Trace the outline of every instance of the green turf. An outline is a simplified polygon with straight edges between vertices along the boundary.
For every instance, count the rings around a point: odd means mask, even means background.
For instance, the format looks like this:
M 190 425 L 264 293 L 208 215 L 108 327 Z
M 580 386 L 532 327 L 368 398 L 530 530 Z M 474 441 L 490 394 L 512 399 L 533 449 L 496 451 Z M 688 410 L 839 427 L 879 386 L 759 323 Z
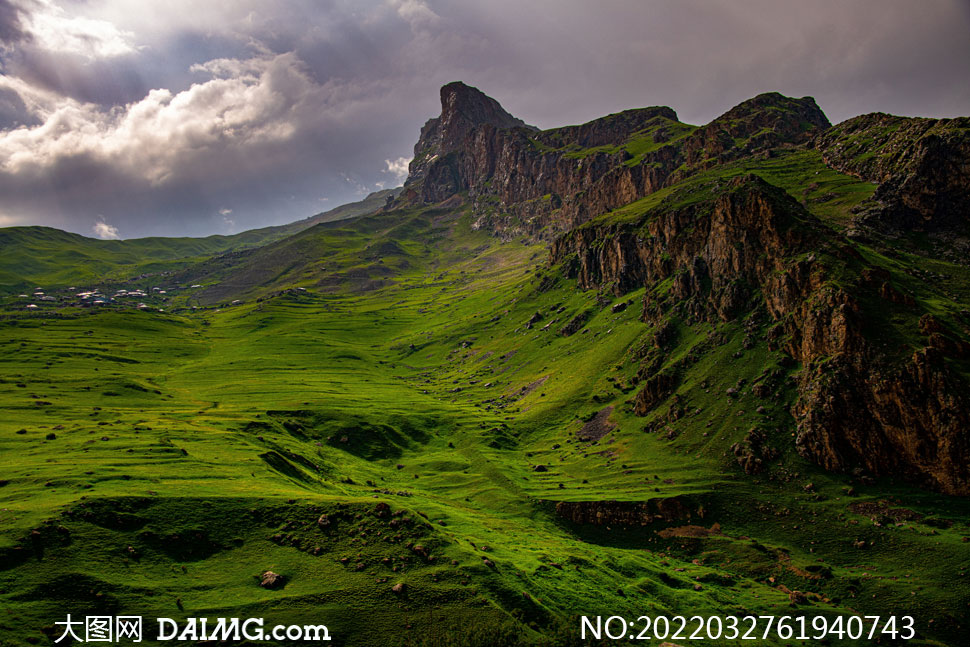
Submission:
M 172 617 L 265 616 L 275 622 L 326 623 L 337 644 L 579 644 L 577 615 L 669 614 L 909 614 L 919 617 L 917 645 L 957 645 L 967 630 L 970 504 L 888 481 L 868 484 L 820 471 L 796 456 L 791 440 L 792 367 L 764 343 L 744 344 L 746 320 L 716 325 L 670 320 L 676 339 L 661 352 L 653 344 L 655 329 L 639 320 L 644 289 L 619 297 L 582 291 L 547 261 L 547 250 L 524 240 L 503 243 L 469 227 L 473 217 L 463 210 L 415 209 L 320 225 L 251 250 L 198 263 L 149 279 L 69 282 L 75 289 L 164 286 L 143 312 L 124 300 L 95 309 L 71 305 L 66 282 L 43 286 L 62 299 L 29 312 L 15 293 L 3 299 L 0 326 L 0 457 L 0 644 L 42 644 L 64 614 L 122 613 Z M 822 167 L 816 154 L 801 152 L 698 176 L 675 191 L 664 191 L 601 218 L 635 224 L 656 209 L 703 200 L 717 183 L 742 172 L 756 172 L 795 196 L 832 227 L 842 227 L 847 208 L 868 195 L 868 187 Z M 557 506 L 620 506 L 660 499 L 683 509 L 676 519 L 635 526 L 575 524 L 557 514 Z M 632 412 L 638 370 L 645 356 L 655 357 L 660 369 L 680 370 L 675 397 L 642 418 Z M 753 427 L 764 427 L 780 454 L 768 474 L 744 476 L 731 449 Z M 904 272 L 914 261 L 859 247 L 945 315 L 960 296 L 926 289 Z M 598 441 L 582 441 L 576 432 L 609 406 L 612 430 Z M 747 386 L 774 374 L 771 399 L 758 401 Z M 266 569 L 285 576 L 285 588 L 267 591 L 257 581 Z M 808 603 L 792 608 L 786 588 L 808 593 Z M 578 315 L 584 321 L 573 335 L 559 332 Z M 725 395 L 744 379 L 737 398 Z

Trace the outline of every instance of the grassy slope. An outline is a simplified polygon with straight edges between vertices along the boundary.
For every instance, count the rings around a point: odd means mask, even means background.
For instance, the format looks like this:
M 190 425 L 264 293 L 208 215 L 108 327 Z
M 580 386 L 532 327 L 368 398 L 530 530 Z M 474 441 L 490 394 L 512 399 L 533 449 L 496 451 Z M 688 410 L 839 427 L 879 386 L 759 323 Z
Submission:
M 645 155 L 667 145 L 675 144 L 692 133 L 697 127 L 658 115 L 647 122 L 643 128 L 633 133 L 624 141 L 617 145 L 607 145 L 585 148 L 574 142 L 562 144 L 561 131 L 569 130 L 575 127 L 543 131 L 542 137 L 535 137 L 530 140 L 537 149 L 546 152 L 556 151 L 563 152 L 565 157 L 572 159 L 584 159 L 596 153 L 615 154 L 625 154 L 626 158 L 624 165 L 633 166 L 641 163 Z M 556 145 L 544 144 L 541 139 Z M 657 137 L 658 133 L 663 133 L 662 137 Z M 609 121 L 608 117 L 602 121 Z
M 290 236 L 316 224 L 356 217 L 380 209 L 388 196 L 397 193 L 397 188 L 373 193 L 364 200 L 340 206 L 307 219 L 285 225 L 251 230 L 228 236 L 216 235 L 203 238 L 166 238 L 158 237 L 124 240 L 97 240 L 47 227 L 20 227 L 0 228 L 0 288 L 6 291 L 27 290 L 37 286 L 63 286 L 129 279 L 136 276 L 177 270 L 224 252 L 253 248 Z
M 787 451 L 768 476 L 744 477 L 729 448 L 765 418 L 786 429 L 791 391 L 781 386 L 763 414 L 745 389 L 737 400 L 721 395 L 741 377 L 752 383 L 768 368 L 787 371 L 763 345 L 742 349 L 742 324 L 678 326 L 678 342 L 665 361 L 673 362 L 693 349 L 701 356 L 677 388 L 689 410 L 672 434 L 643 432 L 667 410 L 637 419 L 630 408 L 637 353 L 653 332 L 637 319 L 641 291 L 618 299 L 635 304 L 620 313 L 544 267 L 545 249 L 516 243 L 502 245 L 471 228 L 465 214 L 433 211 L 400 213 L 323 226 L 231 261 L 230 268 L 203 265 L 193 272 L 226 290 L 173 298 L 167 313 L 107 310 L 27 316 L 15 311 L 1 324 L 0 455 L 5 456 L 0 514 L 0 641 L 16 646 L 69 611 L 115 610 L 152 616 L 266 616 L 274 622 L 327 622 L 339 644 L 444 644 L 447 627 L 493 646 L 560 631 L 554 645 L 576 641 L 576 626 L 557 627 L 555 618 L 577 614 L 793 612 L 781 586 L 819 594 L 803 613 L 909 613 L 917 616 L 924 644 L 956 644 L 966 627 L 968 503 L 924 493 L 900 484 L 861 485 L 817 470 Z M 658 535 L 667 523 L 632 529 L 569 525 L 553 514 L 557 501 L 635 501 L 678 496 L 692 507 L 694 524 L 722 531 L 707 538 Z M 879 524 L 848 510 L 848 503 L 880 500 L 922 512 L 924 520 Z M 616 430 L 594 445 L 575 439 L 584 419 L 612 404 Z M 794 157 L 763 163 L 765 178 L 815 177 L 815 161 Z M 828 174 L 818 181 L 851 203 L 865 188 Z M 245 298 L 243 305 L 191 312 L 177 308 L 208 299 Z M 255 584 L 266 568 L 288 577 L 285 589 L 268 592 Z M 574 314 L 593 311 L 584 331 L 565 338 L 557 332 Z M 380 501 L 403 513 L 395 527 L 374 512 Z M 420 543 L 435 559 L 430 562 L 407 545 Z M 834 208 L 826 219 L 838 227 L 844 212 Z M 544 318 L 530 329 L 524 324 L 538 310 Z M 403 596 L 389 590 L 397 581 L 408 584 Z

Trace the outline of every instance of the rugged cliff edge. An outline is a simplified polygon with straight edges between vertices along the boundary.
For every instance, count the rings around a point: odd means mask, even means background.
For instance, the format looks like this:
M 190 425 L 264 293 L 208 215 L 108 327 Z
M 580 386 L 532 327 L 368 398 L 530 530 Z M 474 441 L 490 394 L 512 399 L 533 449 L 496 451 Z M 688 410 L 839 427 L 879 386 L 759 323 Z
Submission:
M 488 229 L 505 238 L 521 234 L 547 238 L 568 230 L 600 214 L 626 204 L 719 163 L 753 154 L 769 154 L 772 148 L 802 144 L 830 124 L 812 98 L 792 99 L 776 93 L 763 94 L 739 105 L 700 129 L 678 121 L 676 113 L 668 107 L 652 107 L 625 111 L 580 125 L 539 131 L 506 113 L 497 102 L 475 89 L 456 82 L 442 87 L 442 113 L 423 126 L 404 193 L 397 204 L 435 204 L 459 194 L 467 195 L 477 216 L 476 227 Z
M 607 287 L 616 294 L 673 281 L 662 299 L 648 290 L 642 320 L 660 330 L 671 317 L 685 317 L 692 321 L 731 321 L 751 312 L 764 311 L 771 321 L 764 333 L 765 343 L 803 365 L 797 379 L 797 398 L 791 409 L 799 454 L 830 470 L 848 471 L 859 468 L 875 475 L 901 475 L 947 493 L 970 495 L 970 435 L 970 401 L 966 381 L 954 364 L 970 358 L 962 335 L 944 326 L 913 303 L 900 298 L 887 272 L 865 262 L 844 238 L 828 228 L 784 192 L 753 175 L 732 180 L 711 200 L 676 209 L 659 207 L 634 224 L 581 227 L 557 239 L 551 247 L 551 263 L 560 265 L 586 289 Z M 676 379 L 667 372 L 652 373 L 648 367 L 636 399 L 638 411 L 645 414 L 662 400 L 675 395 Z M 887 339 L 900 333 L 887 320 L 891 311 L 925 332 L 914 348 L 886 347 Z
M 966 231 L 970 180 L 970 119 L 937 120 L 868 115 L 832 127 L 812 98 L 793 99 L 773 92 L 745 101 L 701 128 L 681 123 L 671 108 L 655 107 L 624 111 L 578 126 L 539 131 L 516 119 L 479 91 L 456 82 L 442 88 L 442 113 L 423 127 L 409 181 L 397 205 L 464 201 L 472 210 L 475 225 L 506 239 L 520 235 L 551 241 L 550 263 L 578 281 L 580 287 L 621 294 L 647 287 L 642 319 L 659 335 L 675 319 L 724 323 L 762 312 L 768 322 L 761 341 L 800 367 L 795 376 L 796 397 L 790 407 L 795 447 L 800 455 L 829 470 L 900 476 L 946 493 L 970 495 L 970 398 L 967 387 L 970 350 L 970 313 L 960 307 L 963 284 L 934 285 L 932 272 L 875 254 L 906 228 L 961 234 Z M 642 416 L 677 396 L 677 370 L 659 370 L 655 356 L 644 361 L 634 407 Z M 868 196 L 865 183 L 879 184 L 874 193 L 839 217 L 818 218 L 812 207 L 845 197 L 832 191 L 810 199 L 828 168 L 862 180 L 846 191 Z M 755 429 L 736 452 L 745 471 L 761 470 L 776 452 Z M 859 227 L 882 237 L 869 249 Z M 948 243 L 945 252 L 952 259 L 958 247 Z M 767 173 L 783 186 L 775 186 L 760 176 Z
M 948 229 L 965 233 L 970 222 L 970 118 L 944 119 L 908 118 L 879 113 L 873 113 L 848 120 L 822 134 L 815 143 L 828 165 L 841 171 L 880 185 L 870 202 L 861 211 L 860 224 L 882 229 L 914 229 L 933 232 Z

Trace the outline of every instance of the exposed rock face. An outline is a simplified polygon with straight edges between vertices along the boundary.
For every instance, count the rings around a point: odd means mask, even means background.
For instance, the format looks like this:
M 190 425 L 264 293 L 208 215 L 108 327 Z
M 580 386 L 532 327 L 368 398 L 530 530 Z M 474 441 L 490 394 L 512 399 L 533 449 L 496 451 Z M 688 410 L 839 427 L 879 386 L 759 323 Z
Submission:
M 885 229 L 917 226 L 930 231 L 967 226 L 970 205 L 970 119 L 928 120 L 869 115 L 832 127 L 812 98 L 793 99 L 772 92 L 744 102 L 699 129 L 679 122 L 674 112 L 664 106 L 627 111 L 575 126 L 538 132 L 506 113 L 494 100 L 460 83 L 442 88 L 442 115 L 424 126 L 407 185 L 397 204 L 471 203 L 476 225 L 505 238 L 521 234 L 554 238 L 550 256 L 585 288 L 607 289 L 616 295 L 670 281 L 662 300 L 644 299 L 643 320 L 661 326 L 654 341 L 658 350 L 670 342 L 662 325 L 673 308 L 687 321 L 730 321 L 754 310 L 764 311 L 772 323 L 768 343 L 804 366 L 797 379 L 798 398 L 793 407 L 798 452 L 828 469 L 849 471 L 860 467 L 878 475 L 900 475 L 948 493 L 970 494 L 970 394 L 954 362 L 970 359 L 969 333 L 927 326 L 916 342 L 907 328 L 905 344 L 886 345 L 880 335 L 900 324 L 887 321 L 888 310 L 908 321 L 924 315 L 912 294 L 894 285 L 887 271 L 866 263 L 839 233 L 825 226 L 786 193 L 753 176 L 729 181 L 713 179 L 712 198 L 664 201 L 636 223 L 623 218 L 585 226 L 593 218 L 685 180 L 700 171 L 742 158 L 773 157 L 779 149 L 816 147 L 832 168 L 881 184 L 858 219 Z M 659 372 L 658 351 L 643 359 L 634 410 L 643 416 L 677 393 L 680 368 Z M 774 454 L 758 437 L 738 444 L 735 452 L 746 471 L 759 471 Z M 562 328 L 563 335 L 577 332 L 582 322 Z
M 778 93 L 765 93 L 738 105 L 695 132 L 684 144 L 685 160 L 688 166 L 705 168 L 743 156 L 764 152 L 769 155 L 772 149 L 783 146 L 803 144 L 820 132 L 830 127 L 830 123 L 812 97 L 797 99 L 786 97 Z
M 636 414 L 641 416 L 645 415 L 660 403 L 671 395 L 680 381 L 675 371 L 662 371 L 647 378 L 640 390 L 635 397 L 635 405 L 634 410 Z
M 422 128 L 419 139 L 415 146 L 413 159 L 409 166 L 409 177 L 405 185 L 406 188 L 425 178 L 437 159 L 462 147 L 466 136 L 481 126 L 491 126 L 498 129 L 521 127 L 531 129 L 525 123 L 506 112 L 499 103 L 476 88 L 454 81 L 442 87 L 440 91 L 442 111 L 440 116 L 428 120 Z
M 829 365 L 813 364 L 801 380 L 800 397 L 793 410 L 798 422 L 797 447 L 801 453 L 813 459 L 827 469 L 847 471 L 856 466 L 863 466 L 876 474 L 905 476 L 946 493 L 970 495 L 970 475 L 966 459 L 970 451 L 967 385 L 945 362 L 941 353 L 932 347 L 916 350 L 901 366 L 870 365 L 865 355 L 844 355 Z
M 786 269 L 784 260 L 792 250 L 799 250 L 820 239 L 822 226 L 788 195 L 754 175 L 732 181 L 712 204 L 703 203 L 672 211 L 664 211 L 641 225 L 610 225 L 577 228 L 553 242 L 551 252 L 552 263 L 570 260 L 569 270 L 583 288 L 610 286 L 617 296 L 667 277 L 682 269 L 673 287 L 673 295 L 677 300 L 704 295 L 694 306 L 702 310 L 706 308 L 726 320 L 745 304 L 746 288 L 738 285 L 739 280 L 756 281 L 757 277 Z M 711 286 L 706 291 L 703 286 L 708 280 Z
M 943 227 L 966 226 L 970 220 L 970 118 L 944 119 L 908 118 L 879 113 L 874 113 L 847 120 L 820 136 L 815 143 L 828 165 L 845 173 L 880 184 L 863 218 L 864 224 L 914 228 L 931 231 Z
M 783 351 L 805 366 L 798 379 L 799 397 L 792 410 L 797 424 L 797 448 L 801 454 L 828 469 L 848 471 L 859 466 L 876 474 L 904 476 L 951 494 L 970 494 L 970 467 L 964 457 L 970 454 L 970 402 L 966 383 L 945 361 L 940 349 L 928 346 L 903 357 L 874 345 L 865 331 L 884 323 L 886 311 L 866 312 L 859 299 L 831 278 L 832 270 L 860 262 L 842 248 L 843 240 L 817 220 L 787 194 L 755 176 L 734 179 L 712 202 L 673 210 L 659 209 L 642 223 L 581 227 L 555 240 L 550 251 L 552 263 L 562 263 L 583 288 L 609 286 L 617 295 L 673 277 L 667 303 L 645 303 L 646 318 L 661 321 L 667 308 L 676 303 L 681 314 L 693 320 L 727 321 L 761 306 L 776 324 L 770 335 Z M 647 377 L 635 401 L 637 413 L 645 414 L 676 387 L 675 376 L 662 373 Z M 873 273 L 862 270 L 857 281 L 861 289 L 879 292 L 869 279 Z
M 620 527 L 634 527 L 643 526 L 656 522 L 670 523 L 690 520 L 692 515 L 703 517 L 701 509 L 694 510 L 691 504 L 680 497 L 650 499 L 646 501 L 581 501 L 577 502 L 561 501 L 556 504 L 556 513 L 559 517 L 578 524 L 606 525 Z
M 508 237 L 519 234 L 542 235 L 566 231 L 598 215 L 637 200 L 714 163 L 768 149 L 772 146 L 802 144 L 829 123 L 812 98 L 792 99 L 776 93 L 761 95 L 736 107 L 700 130 L 679 122 L 675 112 L 666 106 L 623 111 L 585 124 L 537 132 L 509 115 L 492 99 L 458 82 L 442 87 L 442 116 L 429 121 L 423 128 L 401 202 L 413 204 L 434 204 L 466 191 L 479 217 L 475 225 Z

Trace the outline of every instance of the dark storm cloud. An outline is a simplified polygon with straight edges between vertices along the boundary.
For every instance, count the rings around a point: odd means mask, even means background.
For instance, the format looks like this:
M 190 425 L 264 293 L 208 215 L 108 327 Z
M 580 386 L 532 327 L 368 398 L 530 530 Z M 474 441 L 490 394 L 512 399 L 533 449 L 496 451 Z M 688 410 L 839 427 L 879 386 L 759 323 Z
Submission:
M 29 39 L 29 35 L 24 31 L 21 17 L 22 13 L 21 6 L 9 0 L 0 0 L 0 44 L 8 46 L 16 44 Z
M 526 121 L 544 127 L 575 123 L 627 108 L 658 104 L 671 105 L 685 122 L 704 123 L 742 100 L 765 91 L 814 96 L 833 122 L 870 111 L 939 116 L 970 114 L 970 10 L 967 2 L 888 0 L 798 3 L 769 0 L 537 1 L 337 0 L 332 2 L 241 0 L 232 3 L 36 0 L 0 0 L 0 37 L 7 43 L 0 60 L 0 224 L 48 224 L 88 234 L 98 221 L 116 227 L 121 236 L 223 233 L 294 220 L 396 183 L 423 121 L 439 112 L 437 87 L 458 78 L 482 89 Z

